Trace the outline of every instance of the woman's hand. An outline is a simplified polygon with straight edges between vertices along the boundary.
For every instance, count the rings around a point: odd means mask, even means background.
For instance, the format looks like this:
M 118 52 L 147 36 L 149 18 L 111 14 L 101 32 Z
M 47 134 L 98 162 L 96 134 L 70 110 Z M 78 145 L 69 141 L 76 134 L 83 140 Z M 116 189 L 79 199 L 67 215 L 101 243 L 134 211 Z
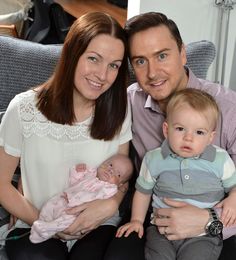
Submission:
M 72 240 L 77 239 L 75 240 L 83 238 L 86 234 L 81 234 L 81 232 L 80 232 L 76 235 L 69 235 L 63 232 L 58 232 L 54 237 L 54 238 L 66 240 Z
M 112 198 L 101 200 L 96 200 L 91 202 L 83 203 L 82 205 L 71 208 L 66 211 L 67 214 L 71 214 L 78 215 L 76 219 L 63 233 L 67 235 L 74 236 L 80 236 L 81 239 L 81 233 L 82 231 L 82 236 L 88 233 L 92 230 L 97 228 L 97 227 L 103 223 L 108 219 L 113 216 L 118 209 L 118 204 L 116 200 Z
M 183 239 L 196 236 L 200 234 L 205 232 L 205 227 L 207 223 L 209 218 L 209 214 L 207 210 L 196 207 L 186 203 L 173 200 L 169 199 L 164 199 L 165 203 L 172 208 L 167 208 L 157 209 L 155 213 L 154 223 L 157 225 L 160 233 L 165 235 L 169 240 L 176 240 Z

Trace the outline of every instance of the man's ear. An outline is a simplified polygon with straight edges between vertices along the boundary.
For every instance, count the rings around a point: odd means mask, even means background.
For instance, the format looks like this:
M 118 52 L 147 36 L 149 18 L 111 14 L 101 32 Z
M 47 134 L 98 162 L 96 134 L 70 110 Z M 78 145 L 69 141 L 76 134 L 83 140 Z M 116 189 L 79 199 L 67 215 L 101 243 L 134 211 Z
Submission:
M 164 135 L 167 140 L 168 134 L 168 123 L 165 121 L 164 121 L 162 126 L 163 132 Z

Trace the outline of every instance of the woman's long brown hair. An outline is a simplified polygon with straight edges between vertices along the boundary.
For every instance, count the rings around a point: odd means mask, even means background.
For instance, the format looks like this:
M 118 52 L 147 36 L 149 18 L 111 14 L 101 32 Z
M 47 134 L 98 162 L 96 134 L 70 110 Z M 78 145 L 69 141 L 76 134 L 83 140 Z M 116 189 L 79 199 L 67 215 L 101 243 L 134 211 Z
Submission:
M 90 135 L 95 139 L 111 140 L 120 130 L 125 118 L 127 107 L 127 48 L 126 37 L 123 29 L 119 23 L 108 14 L 97 12 L 92 12 L 82 16 L 75 21 L 71 27 L 65 40 L 62 51 L 61 57 L 52 76 L 42 85 L 38 94 L 37 108 L 47 117 L 47 119 L 56 123 L 72 125 L 75 121 L 75 116 L 73 104 L 73 92 L 75 87 L 74 82 L 75 71 L 79 58 L 85 51 L 91 40 L 95 37 L 101 34 L 107 34 L 119 39 L 123 42 L 125 49 L 124 58 L 118 72 L 117 78 L 110 88 L 99 97 L 95 102 L 95 107 L 94 118 L 90 130 Z

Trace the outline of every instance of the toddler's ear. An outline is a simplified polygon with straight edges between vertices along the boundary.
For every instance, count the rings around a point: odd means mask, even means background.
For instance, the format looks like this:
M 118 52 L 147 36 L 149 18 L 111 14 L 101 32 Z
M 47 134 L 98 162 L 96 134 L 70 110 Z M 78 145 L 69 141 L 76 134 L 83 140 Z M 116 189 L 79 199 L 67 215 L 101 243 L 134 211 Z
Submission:
M 213 141 L 216 134 L 216 131 L 212 131 L 210 135 L 209 141 L 208 144 L 211 144 Z

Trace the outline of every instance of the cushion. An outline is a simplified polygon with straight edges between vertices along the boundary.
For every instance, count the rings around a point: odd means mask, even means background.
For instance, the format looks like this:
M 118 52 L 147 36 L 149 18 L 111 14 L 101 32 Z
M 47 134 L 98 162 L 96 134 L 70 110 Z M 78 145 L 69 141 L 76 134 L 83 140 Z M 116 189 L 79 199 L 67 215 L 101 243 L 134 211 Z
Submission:
M 203 41 L 192 42 L 186 45 L 187 63 L 186 65 L 189 67 L 198 78 L 206 79 L 207 74 L 209 67 L 212 63 L 215 57 L 216 53 L 215 45 L 211 42 L 210 41 L 202 40 Z
M 4 110 L 8 105 L 10 101 L 15 95 L 41 83 L 45 81 L 52 73 L 54 69 L 61 52 L 61 45 L 45 45 L 2 35 L 0 38 L 0 103 L 0 111 Z
M 13 97 L 17 94 L 30 88 L 44 82 L 52 73 L 54 69 L 61 52 L 62 46 L 60 45 L 45 45 L 1 35 L 0 38 L 0 105 L 0 123 L 4 112 Z M 4 210 L 0 204 L 0 227 L 9 221 L 9 213 Z M 18 166 L 13 178 L 13 184 L 16 185 L 20 174 L 20 169 Z
M 186 51 L 187 61 L 186 66 L 189 67 L 198 78 L 206 79 L 207 74 L 209 67 L 212 63 L 215 57 L 216 53 L 215 45 L 211 42 L 206 40 L 202 40 L 200 41 L 192 42 L 186 45 Z M 130 69 L 129 70 L 130 83 L 132 84 L 132 83 L 136 82 L 136 79 L 132 68 L 130 64 L 129 65 Z

